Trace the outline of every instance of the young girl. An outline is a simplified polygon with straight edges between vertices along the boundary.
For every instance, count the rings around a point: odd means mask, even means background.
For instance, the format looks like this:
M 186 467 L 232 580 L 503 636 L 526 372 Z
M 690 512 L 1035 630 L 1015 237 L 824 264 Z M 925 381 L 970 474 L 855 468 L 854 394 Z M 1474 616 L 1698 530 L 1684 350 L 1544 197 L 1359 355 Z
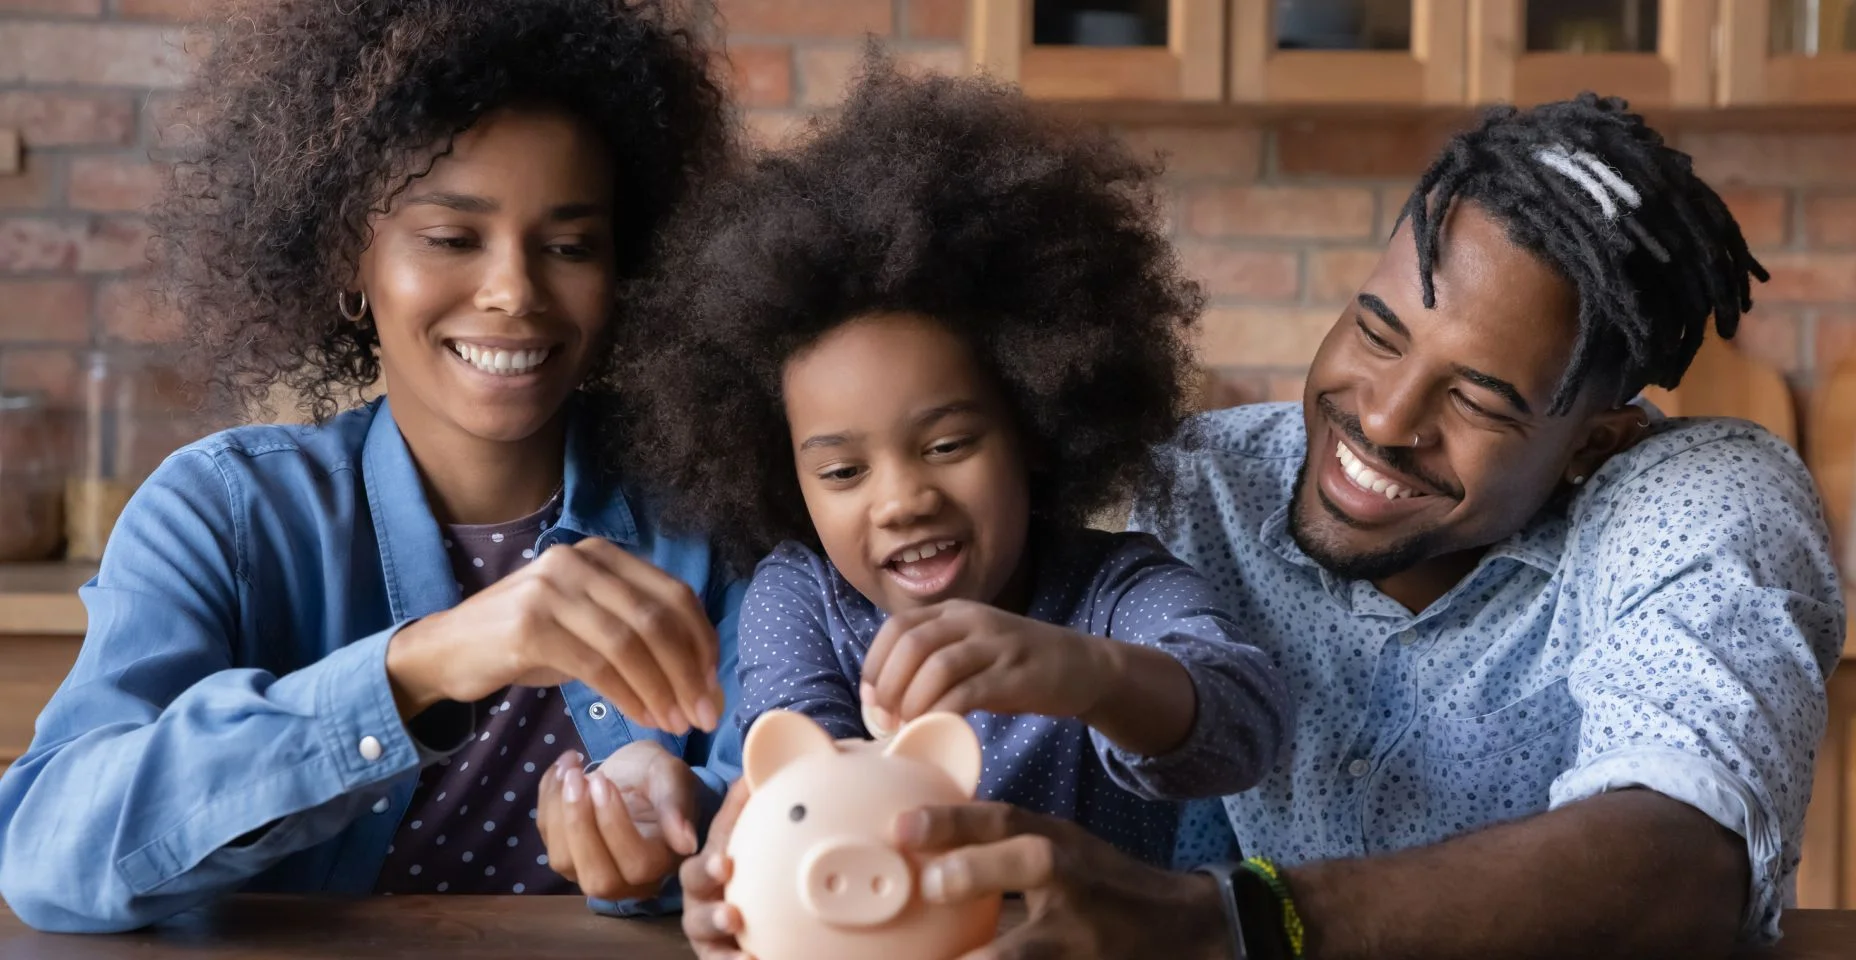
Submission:
M 839 114 L 796 150 L 767 157 L 703 202 L 627 330 L 636 408 L 628 440 L 684 514 L 756 551 L 779 544 L 759 565 L 744 601 L 739 635 L 743 726 L 773 707 L 804 711 L 837 737 L 869 736 L 933 709 L 967 712 L 985 747 L 981 796 L 1075 819 L 1134 854 L 1163 865 L 1173 859 L 1180 806 L 1160 798 L 1209 797 L 1246 789 L 1273 765 L 1289 725 L 1286 689 L 1262 653 L 1241 641 L 1206 581 L 1145 536 L 1086 530 L 1083 521 L 1140 486 L 1168 482 L 1154 445 L 1173 436 L 1181 418 L 1190 368 L 1186 335 L 1199 303 L 1156 226 L 1148 171 L 1108 138 L 1064 131 L 1031 111 L 1022 99 L 982 80 L 909 80 L 874 62 Z
M 363 3 L 257 0 L 229 17 L 191 88 L 193 145 L 156 217 L 167 278 L 219 383 L 254 396 L 281 382 L 301 394 L 317 426 L 235 428 L 176 453 L 148 480 L 122 515 L 96 577 L 83 591 L 90 627 L 78 662 L 39 720 L 33 745 L 0 783 L 0 894 L 26 923 L 52 931 L 104 931 L 138 927 L 234 890 L 412 893 L 570 893 L 577 874 L 589 894 L 648 896 L 684 852 L 739 761 L 736 727 L 725 720 L 740 583 L 718 575 L 705 541 L 666 537 L 596 456 L 600 399 L 580 386 L 606 363 L 617 285 L 640 268 L 671 208 L 728 155 L 724 108 L 701 51 L 652 8 L 613 0 L 373 0 Z M 573 865 L 551 863 L 537 832 L 537 785 L 558 755 L 579 751 L 608 761 L 621 783 L 658 802 L 632 822 L 607 778 L 561 777 L 570 798 L 592 797 L 543 827 L 588 829 L 610 841 Z M 333 416 L 339 397 L 382 376 L 391 396 Z

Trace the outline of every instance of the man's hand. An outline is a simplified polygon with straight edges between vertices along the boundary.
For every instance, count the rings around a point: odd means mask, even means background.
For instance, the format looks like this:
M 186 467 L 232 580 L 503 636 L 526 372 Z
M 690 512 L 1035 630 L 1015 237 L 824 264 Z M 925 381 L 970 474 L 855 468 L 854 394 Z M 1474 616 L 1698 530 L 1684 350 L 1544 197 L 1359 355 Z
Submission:
M 723 901 L 724 890 L 733 867 L 725 854 L 729 838 L 750 793 L 746 778 L 741 778 L 733 784 L 710 826 L 706 845 L 700 855 L 685 860 L 679 873 L 684 899 L 682 922 L 685 933 L 700 960 L 751 960 L 740 948 L 737 939 L 742 927 L 741 916 L 735 908 Z
M 563 755 L 541 780 L 537 824 L 548 853 L 550 867 L 579 886 L 586 896 L 611 900 L 656 896 L 663 879 L 696 848 L 695 811 L 699 782 L 688 766 L 652 741 L 633 741 L 618 750 L 591 776 L 581 773 L 582 757 L 575 751 Z
M 1073 823 L 993 802 L 928 808 L 901 815 L 896 824 L 896 840 L 903 849 L 938 854 L 922 868 L 922 893 L 929 902 L 948 903 L 1001 893 L 1023 892 L 1027 905 L 1027 921 L 961 960 L 1126 960 L 1164 957 L 1173 960 L 1224 960 L 1232 952 L 1220 896 L 1211 877 L 1163 871 L 1135 861 Z

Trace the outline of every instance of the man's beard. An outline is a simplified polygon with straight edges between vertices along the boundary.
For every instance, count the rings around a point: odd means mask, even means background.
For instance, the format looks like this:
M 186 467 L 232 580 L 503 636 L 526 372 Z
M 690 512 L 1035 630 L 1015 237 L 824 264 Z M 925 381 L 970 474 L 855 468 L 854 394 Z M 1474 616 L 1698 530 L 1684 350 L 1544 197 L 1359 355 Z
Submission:
M 1311 535 L 1304 527 L 1303 512 L 1310 486 L 1307 482 L 1310 456 L 1305 456 L 1294 483 L 1289 519 L 1289 531 L 1294 542 L 1304 554 L 1337 577 L 1347 580 L 1377 581 L 1410 569 L 1433 556 L 1432 537 L 1428 532 L 1418 533 L 1385 549 L 1358 555 L 1345 555 L 1337 553 Z M 1312 506 L 1325 511 L 1338 522 L 1352 526 L 1353 522 L 1330 506 L 1316 490 L 1317 503 Z

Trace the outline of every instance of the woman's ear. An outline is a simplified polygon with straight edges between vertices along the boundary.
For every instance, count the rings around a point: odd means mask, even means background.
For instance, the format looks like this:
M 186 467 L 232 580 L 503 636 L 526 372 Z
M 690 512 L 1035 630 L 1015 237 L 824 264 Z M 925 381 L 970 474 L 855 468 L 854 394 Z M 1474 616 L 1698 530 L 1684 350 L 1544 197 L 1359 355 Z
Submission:
M 1589 415 L 1582 429 L 1583 433 L 1564 471 L 1563 481 L 1574 486 L 1580 486 L 1613 456 L 1628 449 L 1641 439 L 1648 424 L 1648 413 L 1639 407 L 1627 405 Z

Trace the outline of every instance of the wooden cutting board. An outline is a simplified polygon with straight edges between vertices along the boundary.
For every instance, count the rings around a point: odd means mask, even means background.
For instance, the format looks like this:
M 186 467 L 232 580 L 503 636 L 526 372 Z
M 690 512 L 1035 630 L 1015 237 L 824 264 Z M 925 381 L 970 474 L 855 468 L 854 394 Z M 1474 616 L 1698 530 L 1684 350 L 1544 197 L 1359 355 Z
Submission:
M 1774 367 L 1749 356 L 1710 332 L 1676 391 L 1649 388 L 1644 394 L 1668 416 L 1716 416 L 1735 417 L 1756 422 L 1797 448 L 1798 427 L 1793 395 L 1782 374 Z
M 1807 462 L 1818 485 L 1833 534 L 1839 542 L 1846 581 L 1856 580 L 1856 532 L 1850 528 L 1852 507 L 1856 505 L 1856 350 L 1844 356 L 1818 384 L 1812 404 L 1807 449 Z

